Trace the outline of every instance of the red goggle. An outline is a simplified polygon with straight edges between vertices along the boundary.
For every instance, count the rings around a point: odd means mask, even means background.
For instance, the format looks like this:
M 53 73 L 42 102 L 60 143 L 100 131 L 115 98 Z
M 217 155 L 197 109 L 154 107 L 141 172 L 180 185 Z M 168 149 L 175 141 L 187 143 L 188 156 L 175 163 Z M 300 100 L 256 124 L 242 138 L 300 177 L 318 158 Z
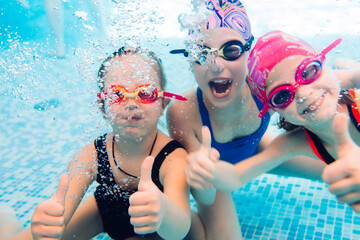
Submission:
M 150 84 L 146 84 L 137 87 L 133 92 L 128 91 L 125 87 L 118 85 L 114 85 L 110 86 L 109 90 L 105 92 L 101 93 L 97 93 L 97 97 L 104 100 L 110 100 L 110 103 L 120 103 L 125 101 L 129 98 L 133 98 L 139 102 L 144 104 L 155 102 L 159 98 L 167 97 L 182 101 L 186 101 L 186 98 L 176 94 L 168 92 L 162 91 L 158 91 L 157 88 Z

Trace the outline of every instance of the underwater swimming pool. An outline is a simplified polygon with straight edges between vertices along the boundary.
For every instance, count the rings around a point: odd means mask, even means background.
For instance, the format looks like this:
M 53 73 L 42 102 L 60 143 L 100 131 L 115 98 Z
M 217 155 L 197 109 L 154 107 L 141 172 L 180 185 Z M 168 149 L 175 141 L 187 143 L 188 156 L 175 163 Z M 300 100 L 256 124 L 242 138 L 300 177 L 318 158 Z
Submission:
M 50 30 L 41 1 L 36 0 L 28 10 L 15 2 L 6 2 L 1 8 L 3 20 L 0 31 L 0 70 L 2 74 L 0 90 L 1 97 L 0 124 L 0 208 L 13 208 L 24 227 L 29 225 L 31 215 L 37 204 L 51 196 L 55 192 L 60 174 L 64 172 L 70 159 L 81 147 L 109 129 L 96 105 L 96 93 L 95 74 L 99 64 L 99 60 L 121 44 L 104 47 L 98 42 L 97 38 L 86 31 L 79 31 L 84 28 L 84 23 L 75 18 L 70 20 L 75 10 L 82 7 L 81 3 L 75 3 L 71 1 L 64 1 L 68 30 L 66 36 L 67 53 L 66 58 L 55 58 L 48 55 L 47 50 L 52 47 Z M 329 193 L 326 184 L 321 182 L 264 174 L 234 193 L 237 210 L 242 232 L 245 239 L 300 239 L 339 239 L 343 240 L 360 239 L 360 217 L 348 206 L 340 203 Z M 169 81 L 168 90 L 178 92 L 195 84 L 187 62 L 177 56 L 170 56 L 169 50 L 182 46 L 182 40 L 178 38 L 154 39 L 151 46 L 163 60 Z M 349 57 L 358 60 L 360 55 L 359 45 L 360 33 L 355 29 L 352 35 L 344 34 L 344 40 L 336 55 L 329 55 L 329 63 L 336 57 Z M 304 37 L 316 46 L 320 48 L 335 39 L 339 34 L 330 33 L 322 35 L 315 34 Z M 93 239 L 110 239 L 104 234 Z M 163 129 L 166 127 L 163 118 L 160 124 Z M 112 1 L 112 4 L 118 4 L 122 1 Z M 255 7 L 249 6 L 248 11 Z

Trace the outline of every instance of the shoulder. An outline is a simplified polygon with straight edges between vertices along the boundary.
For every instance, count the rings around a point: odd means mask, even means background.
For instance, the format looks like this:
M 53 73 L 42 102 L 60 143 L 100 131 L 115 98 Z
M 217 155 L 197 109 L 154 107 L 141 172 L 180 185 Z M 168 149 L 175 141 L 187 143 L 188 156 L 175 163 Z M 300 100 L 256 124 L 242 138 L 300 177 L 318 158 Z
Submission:
M 90 142 L 92 143 L 89 143 L 78 152 L 75 154 L 74 159 L 74 160 L 78 161 L 82 161 L 88 159 L 94 159 L 92 158 L 96 157 L 96 151 L 94 142 Z
M 170 146 L 171 149 L 175 149 L 169 154 L 168 154 L 165 160 L 168 159 L 175 157 L 178 158 L 183 158 L 185 159 L 187 155 L 187 151 L 186 151 L 184 146 L 179 141 L 168 136 L 164 133 L 160 131 L 159 134 L 159 140 L 161 143 L 161 149 L 165 149 L 166 145 L 168 150 Z M 168 145 L 171 144 L 171 146 Z
M 196 92 L 196 88 L 192 88 L 187 90 L 182 94 L 187 98 L 187 101 L 173 101 L 169 106 L 167 110 L 167 119 L 171 122 L 176 120 L 179 119 L 191 116 L 193 116 L 194 113 L 198 113 L 199 111 Z
M 351 106 L 351 108 L 352 114 L 357 115 L 359 115 L 358 114 L 360 110 L 359 108 L 360 104 L 360 89 L 342 89 L 341 93 L 342 97 L 339 100 L 338 112 L 344 113 L 347 114 L 348 112 L 346 105 L 347 106 Z M 354 117 L 356 118 L 360 118 L 357 116 Z M 359 120 L 360 123 L 360 119 L 358 119 L 356 120 Z
M 69 163 L 68 170 L 75 171 L 79 171 L 79 170 L 93 173 L 98 169 L 95 167 L 97 163 L 97 151 L 95 147 L 95 141 L 92 141 L 89 143 L 79 151 L 75 154 L 71 162 Z M 99 138 L 95 139 L 98 140 Z
M 186 102 L 174 101 L 169 107 L 166 116 L 170 136 L 179 141 L 188 150 L 191 145 L 196 145 L 196 136 L 200 134 L 201 129 L 202 125 L 201 117 L 199 111 L 196 93 L 196 88 L 186 90 L 185 96 L 188 100 Z
M 179 147 L 176 148 L 170 153 L 165 157 L 164 161 L 161 166 L 160 170 L 160 174 L 165 177 L 167 173 L 177 171 L 175 172 L 181 171 L 179 172 L 184 171 L 184 170 L 187 165 L 187 151 L 182 147 L 181 143 L 174 139 L 161 132 L 160 131 L 159 139 L 161 143 L 161 150 L 171 142 L 174 144 L 178 143 Z

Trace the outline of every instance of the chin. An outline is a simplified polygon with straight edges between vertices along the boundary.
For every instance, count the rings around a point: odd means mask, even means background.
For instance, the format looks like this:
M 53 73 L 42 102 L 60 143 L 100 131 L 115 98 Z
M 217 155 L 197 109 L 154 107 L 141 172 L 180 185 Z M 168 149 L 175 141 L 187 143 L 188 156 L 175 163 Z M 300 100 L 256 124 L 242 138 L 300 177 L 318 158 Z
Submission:
M 309 119 L 310 121 L 320 123 L 328 121 L 332 119 L 336 113 L 336 109 L 335 107 L 333 111 L 331 111 L 332 107 L 328 106 L 329 107 L 324 107 L 320 109 L 319 108 L 316 112 L 312 113 L 309 114 L 310 119 Z
M 213 97 L 210 99 L 209 100 L 211 104 L 215 107 L 219 107 L 218 108 L 229 106 L 233 101 L 233 98 L 230 96 L 225 97 L 227 98 L 217 98 Z
M 125 127 L 119 131 L 121 132 L 120 136 L 126 139 L 137 140 L 135 139 L 143 138 L 145 135 L 146 137 L 147 131 L 143 128 L 131 126 L 127 126 L 129 127 Z

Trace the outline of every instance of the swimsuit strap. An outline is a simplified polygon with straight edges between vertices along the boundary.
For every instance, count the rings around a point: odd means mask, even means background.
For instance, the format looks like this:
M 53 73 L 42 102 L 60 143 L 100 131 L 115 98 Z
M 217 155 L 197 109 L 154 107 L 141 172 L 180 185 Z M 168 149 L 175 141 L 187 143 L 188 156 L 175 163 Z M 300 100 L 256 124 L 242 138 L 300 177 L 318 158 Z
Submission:
M 163 191 L 163 187 L 160 181 L 159 175 L 160 173 L 160 168 L 163 162 L 166 158 L 169 155 L 175 150 L 179 148 L 184 148 L 178 141 L 174 140 L 172 140 L 165 145 L 156 157 L 152 168 L 152 179 L 156 186 L 162 191 Z
M 115 164 L 120 171 L 129 176 L 135 178 L 140 179 L 140 177 L 133 175 L 129 173 L 124 170 L 118 165 L 116 160 L 115 157 L 114 148 L 115 138 L 115 134 L 113 137 L 112 145 L 112 149 L 113 159 L 115 163 Z M 152 146 L 148 155 L 149 156 L 151 155 L 155 144 L 157 139 L 158 133 L 159 132 L 157 132 L 154 140 Z
M 348 112 L 349 112 L 349 116 L 352 122 L 358 131 L 360 132 L 360 116 L 358 107 L 356 103 L 352 103 L 351 105 L 347 104 Z M 355 89 L 348 89 L 349 94 L 355 99 L 356 98 L 356 94 Z
M 104 134 L 96 139 L 94 142 L 95 148 L 97 152 L 97 158 L 98 172 L 96 181 L 101 184 L 105 184 L 110 186 L 114 184 L 116 184 L 111 169 L 106 148 L 106 138 L 107 134 Z
M 305 132 L 307 138 L 309 142 L 312 149 L 319 159 L 326 163 L 326 164 L 330 164 L 336 160 L 328 153 L 328 152 L 322 143 L 318 136 L 317 136 L 306 128 L 303 128 Z

